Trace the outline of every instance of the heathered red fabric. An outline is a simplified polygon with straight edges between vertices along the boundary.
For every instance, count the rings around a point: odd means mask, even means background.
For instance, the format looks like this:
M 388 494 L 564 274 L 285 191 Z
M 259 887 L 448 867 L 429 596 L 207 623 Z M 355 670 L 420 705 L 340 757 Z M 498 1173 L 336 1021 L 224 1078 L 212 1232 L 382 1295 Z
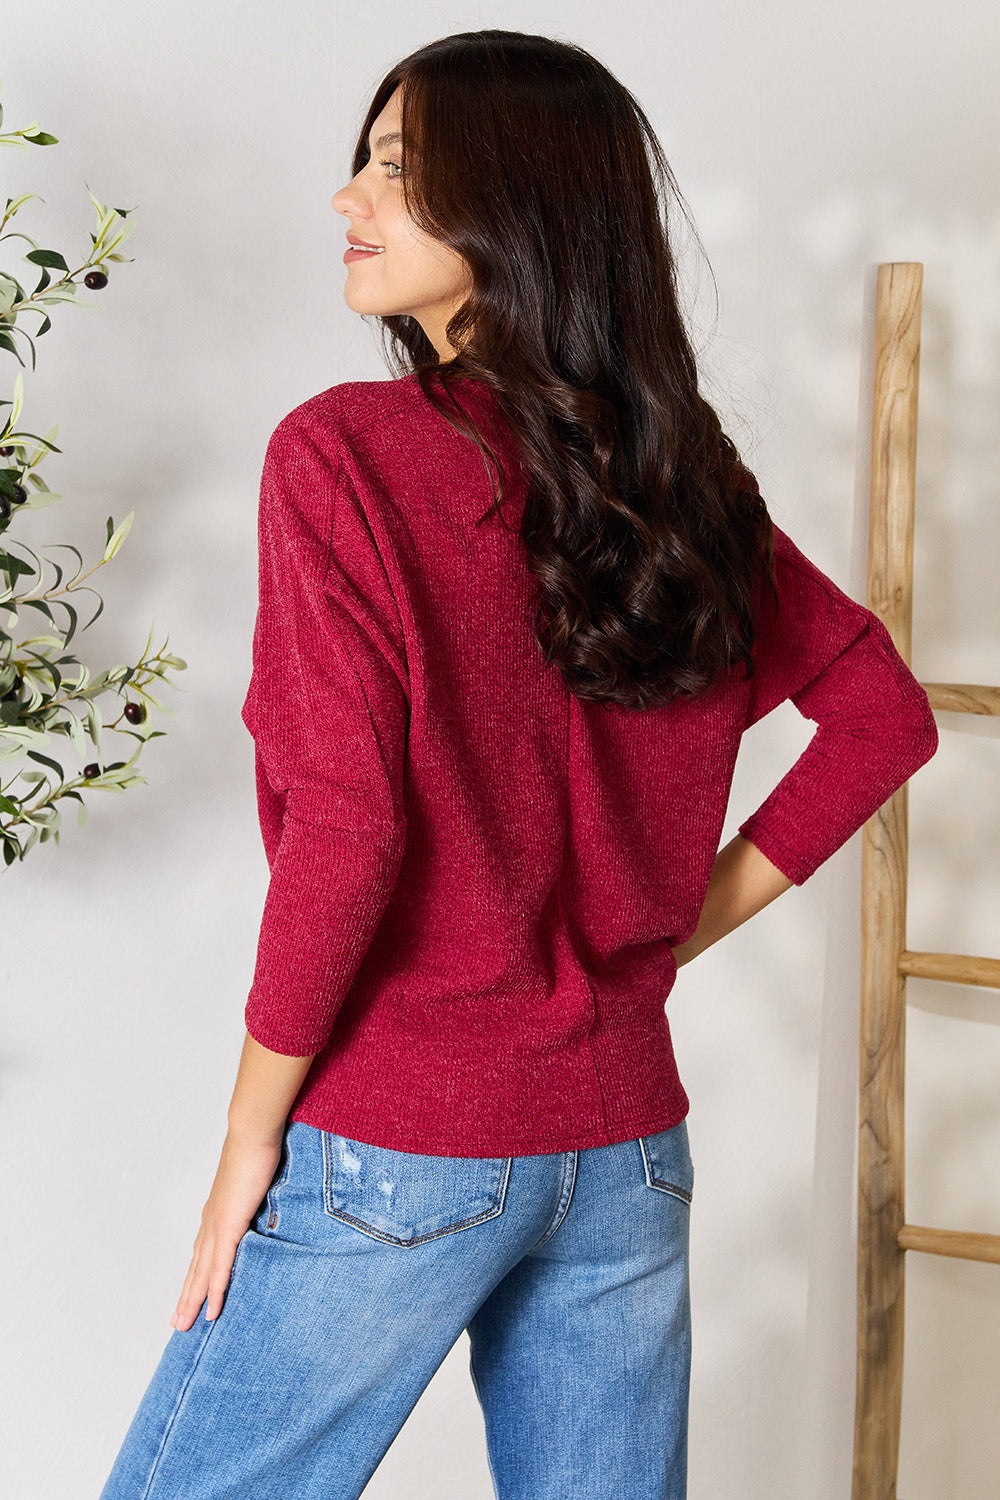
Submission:
M 777 531 L 778 611 L 762 618 L 753 677 L 736 671 L 707 698 L 640 711 L 580 702 L 544 662 L 529 628 L 533 585 L 517 535 L 525 479 L 487 387 L 464 380 L 460 402 L 484 424 L 513 482 L 504 515 L 476 525 L 492 498 L 480 451 L 433 409 L 414 378 L 338 384 L 299 405 L 276 426 L 263 461 L 259 516 L 259 605 L 243 719 L 255 742 L 260 825 L 270 873 L 245 1021 L 251 1036 L 278 1054 L 316 1055 L 288 1117 L 360 1141 L 424 1154 L 499 1157 L 607 1145 L 671 1127 L 687 1113 L 664 1008 L 677 972 L 671 949 L 694 931 L 717 849 L 742 732 L 786 698 L 818 726 L 806 750 L 740 831 L 797 884 L 806 880 L 934 751 L 938 737 L 926 697 L 875 616 L 845 595 Z

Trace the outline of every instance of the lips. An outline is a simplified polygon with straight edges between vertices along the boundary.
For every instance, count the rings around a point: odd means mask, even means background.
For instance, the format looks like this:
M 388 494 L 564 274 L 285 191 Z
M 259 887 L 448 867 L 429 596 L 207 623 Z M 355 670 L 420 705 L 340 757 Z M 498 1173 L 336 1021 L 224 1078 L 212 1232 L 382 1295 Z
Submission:
M 364 241 L 348 232 L 346 237 L 350 245 L 359 248 L 376 249 L 384 249 L 384 247 Z

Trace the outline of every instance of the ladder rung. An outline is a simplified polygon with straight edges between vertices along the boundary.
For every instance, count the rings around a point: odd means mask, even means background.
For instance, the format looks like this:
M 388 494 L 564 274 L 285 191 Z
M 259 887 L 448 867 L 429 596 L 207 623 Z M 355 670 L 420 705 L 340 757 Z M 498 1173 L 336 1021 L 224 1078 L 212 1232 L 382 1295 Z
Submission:
M 978 1261 L 1000 1263 L 1000 1235 L 941 1230 L 912 1225 L 904 1225 L 898 1232 L 898 1242 L 901 1248 Z
M 921 683 L 927 693 L 932 710 L 994 715 L 1000 715 L 1000 687 L 993 686 L 952 683 Z
M 898 971 L 907 976 L 941 980 L 949 982 L 995 988 L 1000 988 L 1000 959 L 964 955 L 904 950 L 899 956 Z

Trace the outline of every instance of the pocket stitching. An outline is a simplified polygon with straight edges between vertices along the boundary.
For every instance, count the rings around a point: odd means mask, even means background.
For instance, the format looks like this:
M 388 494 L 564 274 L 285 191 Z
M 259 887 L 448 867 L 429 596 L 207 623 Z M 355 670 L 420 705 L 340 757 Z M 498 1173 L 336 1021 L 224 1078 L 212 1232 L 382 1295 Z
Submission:
M 271 1231 L 278 1227 L 280 1220 L 280 1208 L 275 1193 L 288 1179 L 291 1162 L 291 1151 L 288 1138 L 288 1130 L 286 1130 L 283 1143 L 284 1163 L 281 1173 L 272 1183 L 267 1192 L 266 1199 L 268 1214 L 265 1227 L 266 1231 Z
M 655 1174 L 647 1143 L 648 1137 L 639 1137 L 640 1147 L 643 1155 L 644 1169 L 647 1185 L 655 1189 L 669 1193 L 690 1206 L 694 1194 L 680 1185 L 663 1178 L 658 1178 Z
M 345 1211 L 332 1208 L 329 1203 L 331 1187 L 332 1161 L 332 1132 L 322 1131 L 323 1145 L 323 1199 L 324 1211 L 329 1217 L 351 1225 L 367 1235 L 382 1242 L 407 1248 L 477 1224 L 499 1215 L 503 1210 L 513 1157 L 500 1158 L 503 1164 L 499 1181 L 492 1205 L 482 1213 L 424 1234 L 404 1239 L 380 1230 Z

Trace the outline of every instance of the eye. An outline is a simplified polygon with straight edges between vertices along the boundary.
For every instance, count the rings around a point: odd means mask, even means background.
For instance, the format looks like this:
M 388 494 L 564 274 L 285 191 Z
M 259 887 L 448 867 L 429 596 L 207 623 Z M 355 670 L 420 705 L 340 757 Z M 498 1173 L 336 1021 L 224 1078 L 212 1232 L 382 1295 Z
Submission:
M 390 180 L 398 180 L 401 176 L 405 174 L 400 164 L 390 160 L 381 160 L 378 164 L 388 167 L 396 167 L 399 177 L 394 177 L 390 172 Z

